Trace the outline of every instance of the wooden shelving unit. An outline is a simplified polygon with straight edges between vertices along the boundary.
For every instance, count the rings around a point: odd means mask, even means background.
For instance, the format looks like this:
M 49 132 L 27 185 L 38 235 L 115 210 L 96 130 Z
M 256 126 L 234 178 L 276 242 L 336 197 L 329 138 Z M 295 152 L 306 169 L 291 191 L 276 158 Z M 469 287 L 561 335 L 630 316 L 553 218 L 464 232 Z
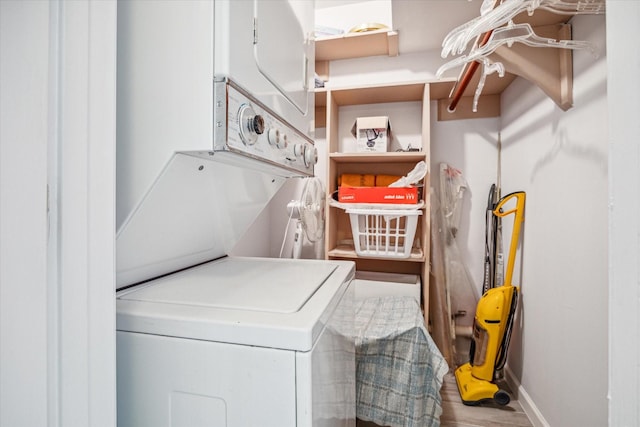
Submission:
M 481 106 L 479 112 L 472 113 L 471 103 L 479 75 L 472 80 L 455 113 L 447 112 L 448 98 L 456 79 L 444 79 L 432 82 L 415 82 L 381 85 L 366 85 L 344 88 L 328 88 L 316 89 L 315 98 L 316 127 L 325 127 L 328 144 L 328 162 L 325 252 L 328 259 L 354 259 L 358 270 L 415 274 L 421 277 L 423 305 L 426 320 L 428 321 L 429 293 L 430 229 L 430 202 L 429 198 L 430 174 L 425 177 L 423 184 L 424 191 L 422 195 L 425 202 L 418 224 L 412 254 L 408 259 L 379 259 L 358 256 L 353 247 L 350 219 L 343 209 L 331 206 L 329 200 L 337 189 L 338 176 L 345 173 L 366 174 L 374 173 L 404 175 L 419 161 L 430 162 L 430 99 L 438 100 L 438 120 L 448 120 L 500 116 L 500 94 L 519 74 L 540 86 L 563 109 L 569 108 L 571 103 L 571 52 L 554 49 L 538 49 L 534 55 L 532 48 L 526 46 L 504 52 L 505 48 L 495 52 L 513 73 L 501 78 L 494 75 L 488 77 L 480 100 Z M 340 107 L 345 106 L 421 101 L 421 143 L 422 151 L 406 153 L 342 153 L 339 149 L 339 123 Z M 327 81 L 329 72 L 329 62 L 333 60 L 379 55 L 398 56 L 398 33 L 394 31 L 373 31 L 375 32 L 347 34 L 316 40 L 316 72 Z M 540 13 L 532 19 L 528 17 L 520 18 L 536 26 L 546 25 L 547 37 L 570 38 L 570 27 L 561 19 L 546 13 Z M 543 63 L 550 76 L 544 82 L 527 70 L 534 64 Z
M 365 85 L 354 87 L 335 89 L 324 89 L 316 91 L 316 123 L 323 123 L 326 128 L 328 144 L 328 163 L 325 250 L 327 259 L 347 259 L 355 261 L 357 270 L 414 274 L 421 278 L 423 289 L 423 307 L 425 307 L 425 319 L 428 315 L 429 252 L 430 218 L 429 195 L 428 191 L 421 193 L 425 203 L 419 218 L 413 247 L 409 258 L 402 259 L 392 258 L 372 258 L 359 256 L 354 249 L 350 218 L 344 209 L 333 206 L 330 200 L 338 188 L 338 178 L 343 174 L 368 174 L 405 175 L 420 161 L 429 162 L 430 138 L 429 124 L 430 110 L 429 84 L 424 82 L 383 85 Z M 340 151 L 339 136 L 339 117 L 341 107 L 383 103 L 412 102 L 421 101 L 420 116 L 415 118 L 421 123 L 421 152 L 348 153 Z M 423 188 L 428 189 L 430 185 L 430 177 L 428 173 L 423 182 Z M 323 122 L 320 117 L 326 118 Z

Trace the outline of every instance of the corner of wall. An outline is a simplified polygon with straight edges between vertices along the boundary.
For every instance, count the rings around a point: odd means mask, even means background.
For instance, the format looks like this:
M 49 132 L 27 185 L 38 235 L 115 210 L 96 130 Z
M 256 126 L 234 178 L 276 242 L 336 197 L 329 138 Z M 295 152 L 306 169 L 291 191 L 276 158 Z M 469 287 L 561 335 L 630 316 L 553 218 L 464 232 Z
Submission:
M 505 369 L 505 379 L 514 396 L 517 400 L 534 427 L 549 427 L 550 425 L 545 419 L 542 414 L 538 409 L 535 403 L 531 397 L 520 383 L 513 372 L 507 366 Z

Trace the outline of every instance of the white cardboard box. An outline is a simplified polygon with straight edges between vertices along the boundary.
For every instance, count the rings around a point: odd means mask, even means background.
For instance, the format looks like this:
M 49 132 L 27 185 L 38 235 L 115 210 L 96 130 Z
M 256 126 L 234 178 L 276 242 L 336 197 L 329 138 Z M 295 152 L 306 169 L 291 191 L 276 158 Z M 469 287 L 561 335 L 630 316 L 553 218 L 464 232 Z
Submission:
M 386 116 L 377 116 L 375 117 L 361 117 L 357 118 L 350 132 L 356 137 L 356 152 L 387 152 L 392 138 L 389 118 Z

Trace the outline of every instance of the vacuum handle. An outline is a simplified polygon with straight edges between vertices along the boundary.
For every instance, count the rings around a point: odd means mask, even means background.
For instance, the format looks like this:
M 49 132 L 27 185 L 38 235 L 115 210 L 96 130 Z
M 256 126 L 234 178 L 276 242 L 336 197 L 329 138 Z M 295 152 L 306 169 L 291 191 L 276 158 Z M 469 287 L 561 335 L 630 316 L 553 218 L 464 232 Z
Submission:
M 524 219 L 524 210 L 526 198 L 526 193 L 521 191 L 511 193 L 503 197 L 498 203 L 493 211 L 493 214 L 501 218 L 514 214 L 514 220 L 511 240 L 505 278 L 504 286 L 512 286 L 512 278 L 515 265 L 515 257 L 520 234 L 521 226 Z M 502 210 L 503 206 L 505 205 L 514 198 L 516 199 L 515 208 L 505 211 Z

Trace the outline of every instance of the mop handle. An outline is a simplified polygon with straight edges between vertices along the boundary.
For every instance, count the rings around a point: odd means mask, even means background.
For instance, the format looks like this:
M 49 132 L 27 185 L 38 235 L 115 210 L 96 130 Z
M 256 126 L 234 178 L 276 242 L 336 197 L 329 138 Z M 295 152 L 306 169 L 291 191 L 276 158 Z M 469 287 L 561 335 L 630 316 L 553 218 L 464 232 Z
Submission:
M 522 223 L 524 218 L 524 209 L 526 196 L 526 192 L 514 192 L 503 197 L 499 202 L 493 211 L 494 215 L 503 218 L 511 214 L 515 214 L 512 234 L 505 278 L 503 286 L 512 286 L 512 279 L 515 261 L 516 252 Z M 514 197 L 516 200 L 515 208 L 503 212 L 502 207 Z

